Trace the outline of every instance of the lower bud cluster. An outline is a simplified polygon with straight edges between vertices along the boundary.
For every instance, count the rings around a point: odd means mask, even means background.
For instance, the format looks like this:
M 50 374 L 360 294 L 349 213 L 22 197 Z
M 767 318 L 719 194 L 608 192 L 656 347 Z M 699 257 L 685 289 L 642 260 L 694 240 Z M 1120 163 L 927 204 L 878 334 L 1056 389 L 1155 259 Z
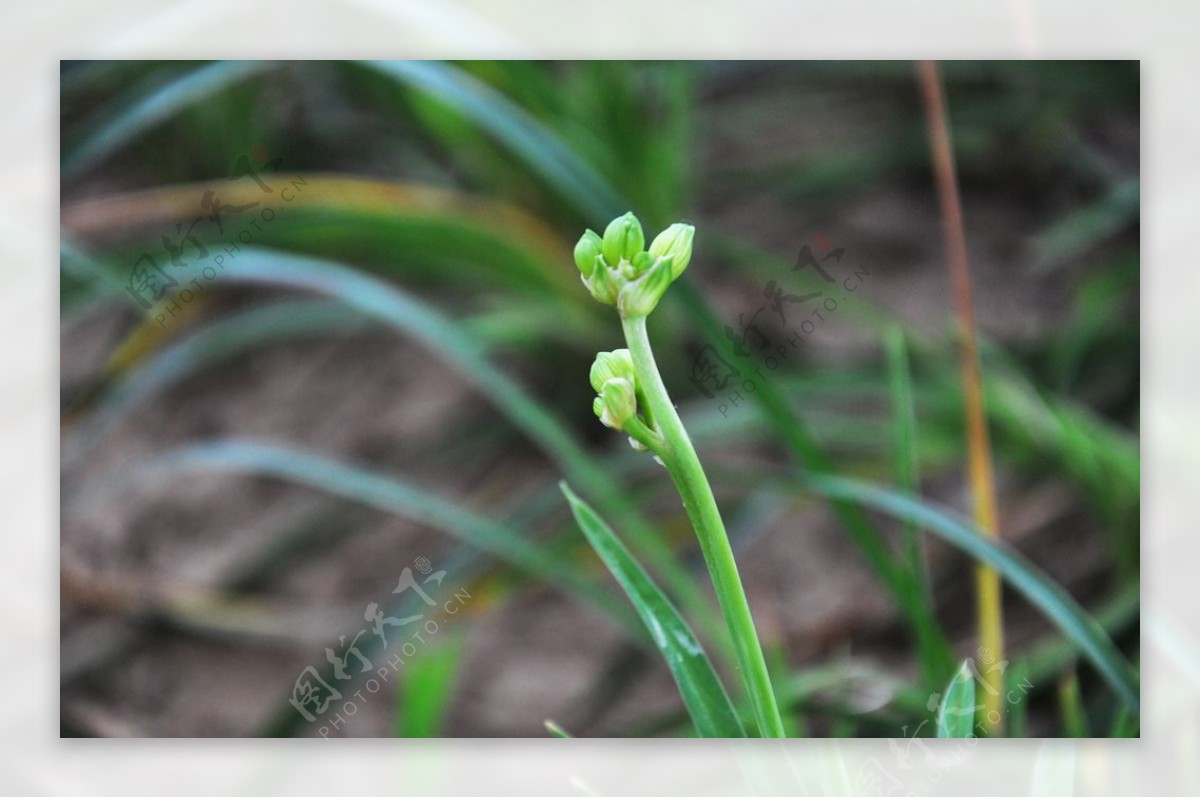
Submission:
M 591 370 L 591 383 L 598 395 L 593 404 L 594 413 L 604 425 L 613 429 L 631 432 L 630 445 L 638 451 L 647 451 L 647 446 L 633 436 L 639 433 L 634 427 L 640 427 L 645 430 L 644 422 L 638 417 L 637 380 L 629 349 L 619 349 L 611 352 L 599 352 Z
M 591 385 L 598 394 L 593 405 L 594 412 L 604 425 L 619 430 L 637 414 L 636 387 L 636 377 L 629 349 L 620 349 L 612 352 L 602 352 L 598 354 L 590 372 Z

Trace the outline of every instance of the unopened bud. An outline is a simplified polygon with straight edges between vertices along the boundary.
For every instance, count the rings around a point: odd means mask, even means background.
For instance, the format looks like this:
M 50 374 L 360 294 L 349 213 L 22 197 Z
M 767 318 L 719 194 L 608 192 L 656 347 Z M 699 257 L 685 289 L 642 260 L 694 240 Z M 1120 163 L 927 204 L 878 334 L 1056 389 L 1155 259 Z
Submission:
M 602 255 L 602 238 L 595 232 L 588 229 L 578 241 L 574 250 L 575 263 L 585 278 L 590 277 L 597 265 L 597 259 Z
M 656 257 L 670 256 L 673 260 L 673 279 L 678 278 L 686 268 L 691 259 L 694 233 L 694 226 L 683 223 L 675 223 L 656 236 L 649 248 L 649 254 Z
M 636 383 L 634 367 L 629 349 L 619 349 L 611 352 L 602 352 L 598 353 L 590 371 L 590 381 L 593 388 L 598 394 L 602 392 L 604 384 L 613 379 L 626 379 L 632 383 Z
M 674 278 L 672 257 L 668 256 L 659 259 L 647 272 L 637 279 L 629 282 L 620 289 L 618 301 L 618 308 L 622 316 L 626 318 L 646 317 L 654 309 Z
M 631 261 L 637 253 L 643 251 L 645 242 L 644 235 L 641 224 L 631 211 L 614 220 L 606 227 L 602 242 L 602 252 L 605 259 L 611 267 L 616 268 L 622 259 Z
M 581 275 L 583 282 L 588 288 L 593 297 L 604 304 L 615 305 L 620 288 L 617 276 L 613 271 L 605 266 L 602 259 L 598 259 L 594 269 L 590 275 L 586 276 Z
M 604 425 L 614 429 L 621 429 L 636 413 L 636 393 L 633 385 L 628 379 L 616 378 L 605 383 L 599 397 L 594 405 L 594 409 Z

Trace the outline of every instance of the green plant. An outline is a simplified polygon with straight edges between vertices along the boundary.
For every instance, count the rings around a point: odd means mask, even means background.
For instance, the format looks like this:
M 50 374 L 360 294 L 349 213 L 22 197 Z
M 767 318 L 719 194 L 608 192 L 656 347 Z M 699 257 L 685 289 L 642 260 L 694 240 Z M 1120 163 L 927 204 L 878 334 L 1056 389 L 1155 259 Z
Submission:
M 784 737 L 783 725 L 763 653 L 719 508 L 698 456 L 658 370 L 646 328 L 646 317 L 653 311 L 669 285 L 683 273 L 691 258 L 694 228 L 678 222 L 662 232 L 646 247 L 641 222 L 630 212 L 609 223 L 603 237 L 588 229 L 575 247 L 575 261 L 593 298 L 618 310 L 628 348 L 599 353 L 591 370 L 591 384 L 598 394 L 593 409 L 603 424 L 627 434 L 634 449 L 651 452 L 672 476 L 699 542 L 734 648 L 736 659 L 762 737 Z

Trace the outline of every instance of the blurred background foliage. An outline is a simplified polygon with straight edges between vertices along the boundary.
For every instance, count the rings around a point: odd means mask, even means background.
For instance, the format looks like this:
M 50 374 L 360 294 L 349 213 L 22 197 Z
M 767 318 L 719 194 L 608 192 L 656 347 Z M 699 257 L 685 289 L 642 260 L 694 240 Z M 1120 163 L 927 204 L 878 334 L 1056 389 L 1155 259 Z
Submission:
M 973 648 L 969 559 L 926 535 L 914 517 L 815 492 L 807 476 L 856 476 L 900 489 L 947 518 L 966 506 L 962 412 L 944 260 L 923 119 L 911 63 L 193 62 L 64 62 L 62 70 L 62 719 L 64 735 L 317 735 L 286 701 L 306 665 L 329 673 L 324 649 L 360 631 L 363 603 L 387 604 L 400 570 L 424 556 L 447 573 L 442 589 L 468 591 L 467 607 L 335 735 L 541 736 L 546 718 L 579 735 L 689 734 L 667 670 L 571 520 L 555 484 L 564 477 L 596 505 L 660 580 L 722 663 L 725 646 L 688 525 L 665 474 L 595 422 L 587 374 L 594 352 L 620 345 L 618 324 L 581 287 L 569 251 L 579 233 L 631 208 L 652 232 L 680 218 L 697 224 L 696 259 L 650 322 L 661 368 L 718 490 L 793 733 L 841 736 L 933 736 L 930 700 Z M 1128 62 L 947 62 L 944 71 L 971 253 L 1004 538 L 1068 590 L 1136 662 L 1139 528 L 1139 71 Z M 1009 679 L 1035 686 L 1010 704 L 1009 735 L 1137 735 L 1137 724 L 1066 636 L 1008 590 Z M 803 245 L 844 247 L 839 277 L 865 269 L 859 288 L 752 389 L 707 399 L 688 378 L 705 344 L 736 359 L 724 329 L 764 305 L 764 285 L 820 291 L 819 277 L 790 269 Z M 131 271 L 146 252 L 181 285 L 147 312 L 128 291 Z M 173 267 L 163 243 L 197 220 L 190 266 Z M 791 333 L 766 311 L 762 327 L 773 341 Z M 226 207 L 219 232 L 204 193 Z M 200 270 L 233 245 L 214 279 Z

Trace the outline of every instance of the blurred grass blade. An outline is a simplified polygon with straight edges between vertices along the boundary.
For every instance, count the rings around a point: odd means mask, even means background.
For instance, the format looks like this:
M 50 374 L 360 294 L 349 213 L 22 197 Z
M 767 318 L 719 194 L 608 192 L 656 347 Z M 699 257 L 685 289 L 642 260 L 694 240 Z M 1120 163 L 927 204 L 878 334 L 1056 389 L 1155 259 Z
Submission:
M 907 347 L 903 331 L 899 326 L 892 326 L 885 337 L 889 389 L 891 394 L 893 417 L 893 453 L 897 483 L 900 490 L 914 496 L 919 494 L 919 468 L 915 408 Z M 927 558 L 923 536 L 911 522 L 905 521 L 902 530 L 908 566 L 907 590 L 912 594 L 911 600 L 922 609 L 913 615 L 918 652 L 927 683 L 933 690 L 948 678 L 949 660 L 938 640 L 939 631 L 934 615 L 932 594 L 927 571 Z
M 1006 725 L 1006 734 L 1011 738 L 1022 739 L 1028 736 L 1027 729 L 1028 708 L 1030 701 L 1029 693 L 1033 688 L 1029 678 L 1031 669 L 1027 660 L 1021 660 L 1011 666 L 1008 673 L 1008 682 L 1012 687 L 1007 697 L 1008 705 L 1008 721 Z M 1128 711 L 1128 708 L 1122 705 L 1122 710 Z
M 216 93 L 268 67 L 270 62 L 240 61 L 218 61 L 197 68 L 150 90 L 127 102 L 126 106 L 88 135 L 64 157 L 61 168 L 63 178 L 74 175 L 93 165 L 111 153 L 131 143 L 142 133 L 175 115 L 187 107 Z
M 974 719 L 976 710 L 975 699 L 975 685 L 971 662 L 965 660 L 947 687 L 938 711 L 937 720 L 937 738 L 966 738 L 973 735 Z
M 1127 707 L 1122 705 L 1117 709 L 1109 732 L 1108 737 L 1113 739 L 1126 738 L 1136 738 L 1140 736 L 1140 732 L 1137 721 Z
M 445 722 L 454 693 L 454 685 L 465 645 L 459 638 L 450 637 L 440 641 L 438 645 L 427 647 L 416 657 L 406 662 L 397 697 L 397 736 L 409 738 L 438 738 L 444 736 Z
M 429 61 L 365 61 L 363 65 L 440 100 L 461 112 L 508 147 L 592 220 L 608 219 L 623 210 L 623 201 L 601 176 L 567 147 L 556 134 L 505 96 L 453 65 Z
M 689 627 L 669 600 L 658 588 L 611 529 L 589 506 L 576 496 L 565 482 L 559 485 L 570 504 L 572 512 L 582 532 L 626 593 L 645 624 L 671 671 L 686 706 L 700 736 L 725 738 L 746 736 L 731 702 L 710 661 Z
M 144 399 L 200 371 L 259 348 L 305 339 L 325 339 L 369 330 L 373 321 L 343 302 L 331 299 L 288 299 L 219 317 L 154 353 L 141 343 L 143 327 L 153 332 L 162 332 L 154 320 L 147 320 L 113 350 L 100 378 L 98 398 L 74 410 L 87 413 L 78 423 L 68 449 L 83 451 L 118 420 L 129 415 Z M 517 335 L 544 338 L 553 328 L 554 318 L 538 314 L 543 305 L 513 302 L 503 309 L 459 320 L 485 347 L 512 343 L 510 335 L 517 326 Z M 64 411 L 64 424 L 72 419 Z M 554 497 L 558 493 L 551 482 Z M 512 317 L 514 325 L 505 324 Z
M 1023 556 L 999 539 L 985 537 L 969 523 L 943 510 L 935 509 L 928 504 L 888 489 L 851 479 L 814 475 L 802 481 L 806 490 L 815 494 L 857 502 L 865 506 L 917 524 L 982 563 L 989 565 L 1039 609 L 1078 647 L 1123 702 L 1136 712 L 1141 711 L 1137 672 L 1116 647 L 1100 625 L 1063 589 Z
M 549 225 L 511 203 L 450 187 L 375 179 L 342 174 L 305 174 L 289 171 L 278 174 L 290 193 L 269 225 L 255 225 L 252 234 L 256 246 L 290 250 L 351 262 L 362 269 L 389 274 L 402 273 L 407 281 L 496 286 L 530 297 L 552 295 L 566 325 L 576 316 L 587 320 L 594 305 L 580 288 L 569 247 Z M 201 201 L 206 191 L 219 192 L 223 203 L 249 206 L 262 200 L 261 189 L 252 181 L 213 180 L 127 192 L 71 202 L 61 210 L 63 232 L 84 242 L 127 243 L 127 249 L 110 254 L 110 261 L 125 256 L 123 275 L 110 263 L 111 293 L 125 298 L 125 279 L 138 254 L 135 245 L 158 246 L 152 233 L 167 230 L 202 211 Z M 201 237 L 215 250 L 220 243 L 219 231 L 209 226 Z M 205 264 L 195 262 L 190 276 L 201 277 L 195 267 Z
M 574 737 L 555 721 L 548 719 L 544 721 L 544 725 L 547 731 L 553 736 L 559 738 L 568 739 Z
M 145 347 L 135 345 L 140 327 L 111 355 L 102 376 L 103 390 L 92 406 L 77 408 L 87 413 L 78 421 L 72 440 L 63 442 L 64 460 L 81 456 L 121 419 L 130 415 L 145 398 L 203 369 L 256 348 L 294 340 L 360 331 L 369 325 L 367 319 L 343 303 L 327 299 L 286 300 L 236 313 L 218 319 L 148 357 Z M 70 420 L 64 412 L 64 423 Z M 151 321 L 151 329 L 158 326 Z
M 1064 673 L 1059 682 L 1058 689 L 1059 706 L 1062 719 L 1062 727 L 1068 737 L 1075 738 L 1091 738 L 1086 711 L 1081 698 L 1079 682 L 1076 671 L 1072 668 Z
M 67 309 L 78 303 L 82 303 L 117 294 L 124 290 L 123 282 L 113 272 L 69 239 L 65 232 L 60 241 L 60 300 L 62 308 Z
M 437 528 L 457 538 L 525 571 L 534 577 L 548 581 L 606 611 L 629 629 L 637 629 L 637 623 L 609 592 L 580 576 L 580 568 L 569 559 L 531 541 L 516 532 L 409 483 L 288 447 L 234 440 L 184 446 L 157 458 L 150 467 L 153 471 L 184 470 L 202 470 L 277 478 L 357 501 L 380 510 Z
M 1106 238 L 1119 232 L 1126 227 L 1137 223 L 1140 210 L 1140 181 L 1135 177 L 1116 182 L 1104 196 L 1058 220 L 1040 234 L 1036 242 L 1037 266 L 1044 271 L 1051 265 L 1079 255 Z

